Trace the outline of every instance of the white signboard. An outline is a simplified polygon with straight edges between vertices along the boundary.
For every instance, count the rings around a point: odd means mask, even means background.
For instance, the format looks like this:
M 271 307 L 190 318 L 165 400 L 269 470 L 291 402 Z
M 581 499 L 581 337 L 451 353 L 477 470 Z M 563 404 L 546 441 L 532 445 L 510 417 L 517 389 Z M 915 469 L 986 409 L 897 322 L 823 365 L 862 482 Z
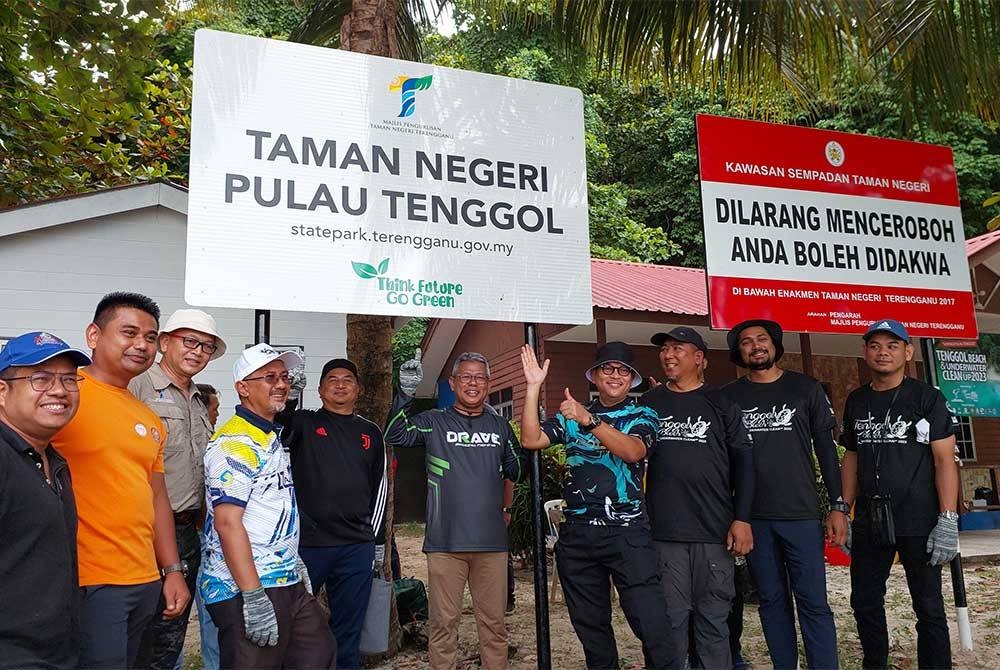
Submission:
M 582 96 L 580 90 L 202 29 L 196 35 L 185 300 L 192 305 L 580 324 L 592 319 Z

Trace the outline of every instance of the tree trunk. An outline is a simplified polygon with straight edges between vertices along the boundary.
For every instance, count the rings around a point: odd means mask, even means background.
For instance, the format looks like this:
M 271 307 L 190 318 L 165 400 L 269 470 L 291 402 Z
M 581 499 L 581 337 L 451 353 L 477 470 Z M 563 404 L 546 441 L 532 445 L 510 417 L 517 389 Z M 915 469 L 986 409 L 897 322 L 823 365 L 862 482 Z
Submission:
M 385 425 L 392 398 L 392 353 L 391 346 L 392 322 L 390 317 L 370 315 L 347 315 L 347 357 L 358 365 L 361 376 L 362 389 L 357 410 L 380 425 Z M 398 57 L 399 53 L 395 30 L 399 0 L 352 0 L 352 9 L 343 19 L 340 32 L 342 49 L 377 56 Z M 394 512 L 394 472 L 392 467 L 393 449 L 386 444 L 386 459 L 388 486 L 385 514 L 386 526 L 383 576 L 391 579 L 390 570 Z M 402 631 L 399 624 L 395 596 L 391 600 L 389 652 L 381 659 L 394 657 L 402 647 Z

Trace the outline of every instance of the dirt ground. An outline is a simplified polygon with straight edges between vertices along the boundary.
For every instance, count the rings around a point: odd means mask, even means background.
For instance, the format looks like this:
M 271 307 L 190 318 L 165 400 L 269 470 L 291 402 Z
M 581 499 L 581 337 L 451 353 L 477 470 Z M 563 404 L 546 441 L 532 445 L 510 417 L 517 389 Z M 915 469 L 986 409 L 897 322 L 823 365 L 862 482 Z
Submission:
M 974 652 L 960 651 L 949 579 L 946 575 L 946 606 L 951 624 L 955 668 L 994 670 L 1000 667 L 1000 565 L 966 566 L 965 572 L 974 647 Z M 888 586 L 887 611 L 891 645 L 890 666 L 902 670 L 916 669 L 915 621 L 901 565 L 893 568 Z M 516 609 L 506 620 L 512 648 L 510 670 L 526 670 L 537 667 L 535 636 L 532 570 L 515 566 Z M 849 604 L 849 575 L 846 567 L 827 566 L 829 600 L 837 621 L 841 667 L 860 668 L 860 648 Z M 550 633 L 553 668 L 578 670 L 584 667 L 582 649 L 573 631 L 564 604 L 550 604 Z M 400 554 L 403 576 L 427 580 L 426 562 L 421 550 L 423 526 L 413 524 L 397 528 L 397 543 Z M 755 605 L 746 605 L 743 656 L 758 669 L 771 667 Z M 621 611 L 616 606 L 613 618 L 623 668 L 642 668 L 642 656 L 639 642 L 632 634 Z M 470 598 L 466 592 L 466 607 L 460 629 L 460 668 L 466 670 L 479 667 L 476 633 Z M 378 670 L 430 668 L 426 650 L 410 647 Z M 186 643 L 186 669 L 201 668 L 197 653 L 197 623 L 192 621 Z

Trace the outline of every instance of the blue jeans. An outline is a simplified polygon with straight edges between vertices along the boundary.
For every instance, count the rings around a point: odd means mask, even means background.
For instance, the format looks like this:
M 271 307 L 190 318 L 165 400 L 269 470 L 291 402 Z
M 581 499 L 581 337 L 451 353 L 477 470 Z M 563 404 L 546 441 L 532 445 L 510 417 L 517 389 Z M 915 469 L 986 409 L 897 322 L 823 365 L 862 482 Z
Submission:
M 375 553 L 375 543 L 357 543 L 332 547 L 300 547 L 300 555 L 306 565 L 313 588 L 317 592 L 322 585 L 326 585 L 330 614 L 329 624 L 337 643 L 337 669 L 342 670 L 354 670 L 361 667 L 359 647 L 361 630 L 365 619 L 372 584 Z
M 839 668 L 835 622 L 827 600 L 823 528 L 818 520 L 776 520 L 754 519 L 752 523 L 754 549 L 748 556 L 748 561 L 757 584 L 760 602 L 759 615 L 773 665 L 776 670 L 795 669 L 798 662 L 797 637 L 793 612 L 793 596 L 799 619 L 806 656 L 807 667 L 811 669 Z

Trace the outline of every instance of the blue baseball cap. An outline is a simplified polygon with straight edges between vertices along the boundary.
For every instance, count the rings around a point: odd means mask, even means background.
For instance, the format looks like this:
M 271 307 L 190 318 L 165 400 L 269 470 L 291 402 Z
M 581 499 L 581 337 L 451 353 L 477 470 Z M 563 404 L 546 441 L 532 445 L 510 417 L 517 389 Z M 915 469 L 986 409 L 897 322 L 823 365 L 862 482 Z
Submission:
M 78 367 L 88 365 L 92 362 L 90 356 L 80 350 L 72 348 L 64 341 L 46 332 L 36 331 L 23 334 L 9 341 L 0 353 L 0 373 L 11 367 L 20 367 L 36 365 L 61 355 L 68 355 Z
M 908 343 L 911 341 L 905 326 L 901 322 L 891 319 L 883 319 L 873 322 L 870 326 L 862 338 L 866 341 L 873 335 L 880 332 L 888 333 Z

